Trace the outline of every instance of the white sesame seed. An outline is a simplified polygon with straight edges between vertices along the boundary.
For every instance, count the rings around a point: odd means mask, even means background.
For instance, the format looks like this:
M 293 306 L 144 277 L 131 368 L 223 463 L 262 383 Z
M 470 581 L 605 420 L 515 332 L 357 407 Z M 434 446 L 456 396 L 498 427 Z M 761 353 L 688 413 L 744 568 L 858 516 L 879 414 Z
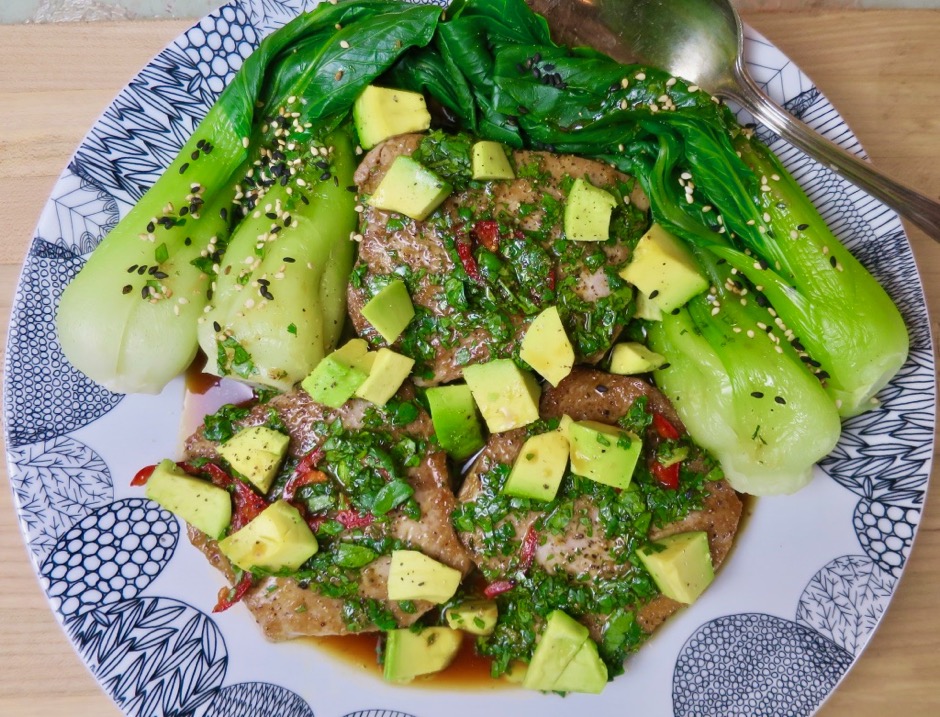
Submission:
M 677 81 L 675 77 L 671 77 L 665 82 L 666 87 L 671 87 L 675 85 Z
M 688 87 L 688 91 L 694 93 L 699 91 L 699 86 L 695 85 L 689 85 Z
M 643 72 L 639 72 L 635 75 L 635 79 L 642 82 L 646 79 L 646 74 Z
M 763 221 L 767 223 L 771 222 L 771 216 L 766 211 L 762 216 Z
M 621 88 L 625 89 L 629 86 L 629 82 L 627 78 L 622 78 L 620 82 Z
M 746 332 L 746 336 L 749 338 L 753 338 L 755 337 L 755 333 L 753 330 L 749 330 Z
M 628 103 L 626 99 L 622 99 L 619 105 L 621 110 L 626 110 L 628 107 Z
M 797 239 L 799 235 L 797 231 L 795 230 L 791 230 L 789 234 L 790 238 L 793 239 Z
M 680 176 L 683 180 L 688 180 L 692 179 L 692 177 L 691 173 L 687 172 L 683 172 Z
M 340 47 L 344 49 L 349 49 L 350 45 L 348 41 L 342 40 L 340 43 Z

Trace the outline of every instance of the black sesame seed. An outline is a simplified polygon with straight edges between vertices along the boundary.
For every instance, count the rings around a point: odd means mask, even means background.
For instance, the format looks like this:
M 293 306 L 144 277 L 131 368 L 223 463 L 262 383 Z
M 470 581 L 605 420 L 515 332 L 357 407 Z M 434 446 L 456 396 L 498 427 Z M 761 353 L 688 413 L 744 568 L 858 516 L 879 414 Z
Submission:
M 184 239 L 184 245 L 187 246 L 191 246 L 192 242 L 192 238 L 188 237 Z
M 294 263 L 296 260 L 292 257 L 284 257 L 283 260 L 286 263 Z
M 332 179 L 334 186 L 338 188 L 339 186 L 339 181 L 338 177 L 334 175 Z
M 188 206 L 182 206 L 179 212 L 180 216 L 186 216 L 190 211 L 190 207 Z
M 164 279 L 168 278 L 168 274 L 164 272 L 160 271 L 154 271 L 153 274 L 154 278 L 159 279 Z
M 547 63 L 543 65 L 543 69 L 546 71 L 552 71 L 555 69 L 555 65 L 551 63 Z
M 838 262 L 835 256 L 830 256 L 830 262 L 829 262 L 832 267 L 835 268 Z
M 203 139 L 199 139 L 197 143 L 197 148 L 202 149 L 205 145 L 207 140 Z
M 127 294 L 131 292 L 133 287 L 129 284 L 124 286 L 122 290 L 122 294 Z
M 269 219 L 273 220 L 277 219 L 277 214 L 274 212 L 268 212 L 264 215 Z
M 349 192 L 355 193 L 359 190 L 358 189 L 356 185 L 348 185 L 346 188 Z
M 328 171 L 324 171 L 319 177 L 320 181 L 325 181 L 329 180 L 332 176 L 332 174 Z
M 757 262 L 762 270 L 766 270 L 769 266 L 768 262 L 762 258 Z
M 155 266 L 150 266 L 147 271 L 148 275 L 154 275 L 156 274 L 158 270 L 158 265 L 153 265 Z
M 314 164 L 317 168 L 324 169 L 328 169 L 329 167 L 329 163 L 326 159 L 321 159 L 314 163 Z
M 776 396 L 775 395 L 774 400 L 777 404 L 784 405 L 786 404 L 786 400 L 781 396 Z
M 274 297 L 271 293 L 267 288 L 262 287 L 262 288 L 259 292 L 262 297 L 270 301 L 274 301 Z
M 749 394 L 753 397 L 758 399 L 763 398 L 764 394 L 762 392 L 758 391 L 754 391 Z
M 798 351 L 802 351 L 804 350 L 804 346 L 802 344 L 798 339 L 794 339 L 791 343 L 791 344 L 794 349 Z
M 154 222 L 149 222 L 147 225 L 147 232 L 149 233 L 153 233 L 155 229 L 155 225 Z
M 221 331 L 221 326 L 219 322 L 218 321 L 214 321 L 213 323 L 213 327 L 214 331 L 219 332 Z
M 149 298 L 149 291 L 150 287 L 146 285 L 144 285 L 141 289 L 141 296 L 144 300 Z
M 606 385 L 600 384 L 598 384 L 595 388 L 596 392 L 602 395 L 607 393 L 609 389 Z
M 830 378 L 830 374 L 826 371 L 822 370 L 817 373 L 818 378 L 822 379 L 822 380 Z
M 309 205 L 309 200 L 306 196 L 302 194 L 301 193 L 300 198 L 303 204 L 308 205 Z
M 220 217 L 223 221 L 227 221 L 228 217 L 228 213 L 227 209 L 223 207 L 224 208 L 221 208 L 219 213 Z
M 279 182 L 281 186 L 285 186 L 289 183 L 290 176 L 289 174 L 285 174 L 281 177 Z
M 137 268 L 137 275 L 141 275 L 145 274 L 148 268 L 146 265 L 142 265 Z
M 673 315 L 678 315 L 680 312 L 680 308 L 676 308 L 669 312 Z
M 214 147 L 215 146 L 207 142 L 203 149 L 203 150 L 205 154 L 209 154 L 213 151 Z
M 189 167 L 189 163 L 185 163 L 180 166 L 179 173 L 181 175 L 185 173 L 188 169 Z
M 797 226 L 798 231 L 803 231 L 809 228 L 809 224 L 803 223 Z
M 668 369 L 671 365 L 671 363 L 667 362 L 665 362 L 659 366 L 659 370 L 663 370 Z
M 292 221 L 292 217 L 289 215 L 285 217 L 284 221 L 284 225 L 285 227 L 289 227 L 291 225 Z
M 266 286 L 270 285 L 270 280 L 263 278 L 259 279 L 258 280 L 258 284 L 262 286 Z
M 282 229 L 282 227 L 278 226 L 276 226 L 271 229 L 271 234 L 275 234 L 279 233 Z
M 658 289 L 654 289 L 649 295 L 648 299 L 655 299 L 659 294 L 660 293 Z
M 199 158 L 200 154 L 199 150 L 195 150 L 190 155 L 192 160 L 196 160 Z
M 138 269 L 138 266 L 139 265 L 135 264 L 128 267 L 127 272 L 128 273 L 132 273 Z

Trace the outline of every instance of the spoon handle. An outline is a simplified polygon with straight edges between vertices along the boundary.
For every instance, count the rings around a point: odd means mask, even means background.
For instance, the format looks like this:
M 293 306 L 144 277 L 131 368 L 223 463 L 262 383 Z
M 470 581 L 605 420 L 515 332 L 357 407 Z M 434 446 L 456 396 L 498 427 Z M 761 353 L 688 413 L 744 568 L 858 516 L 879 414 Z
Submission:
M 810 156 L 814 158 L 915 224 L 934 240 L 940 241 L 940 203 L 925 196 L 896 181 L 822 136 L 782 109 L 768 97 L 764 93 L 745 72 L 736 72 L 740 92 L 727 93 L 743 106 L 762 124 Z

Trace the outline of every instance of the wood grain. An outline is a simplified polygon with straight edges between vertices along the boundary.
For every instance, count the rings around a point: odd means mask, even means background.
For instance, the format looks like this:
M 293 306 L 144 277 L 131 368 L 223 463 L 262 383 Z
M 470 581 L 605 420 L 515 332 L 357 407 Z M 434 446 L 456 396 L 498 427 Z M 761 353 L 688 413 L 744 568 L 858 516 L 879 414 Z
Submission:
M 0 194 L 3 231 L 0 235 L 0 314 L 8 316 L 19 267 L 43 203 L 78 142 L 122 85 L 188 24 L 179 21 L 90 24 L 0 26 Z M 765 34 L 809 74 L 850 123 L 876 164 L 934 197 L 940 196 L 940 44 L 940 11 L 841 11 L 797 14 L 749 13 L 746 20 Z M 935 490 L 928 500 L 913 553 L 890 610 L 865 653 L 820 713 L 820 717 L 880 717 L 890 714 L 918 717 L 940 715 L 940 609 L 940 495 Z M 0 619 L 5 634 L 0 643 L 0 714 L 28 717 L 65 713 L 72 717 L 106 717 L 120 714 L 77 658 L 44 600 L 16 524 L 9 487 L 0 489 Z M 916 230 L 909 232 L 932 309 L 932 332 L 937 336 L 940 307 L 940 246 Z M 5 346 L 6 320 L 0 326 Z

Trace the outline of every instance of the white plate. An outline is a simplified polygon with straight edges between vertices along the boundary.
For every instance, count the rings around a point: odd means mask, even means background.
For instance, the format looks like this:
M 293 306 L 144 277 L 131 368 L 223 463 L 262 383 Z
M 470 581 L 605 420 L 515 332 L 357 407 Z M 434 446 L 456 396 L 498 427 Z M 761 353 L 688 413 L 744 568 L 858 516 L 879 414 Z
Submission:
M 92 129 L 61 176 L 40 219 L 17 290 L 10 327 L 4 393 L 8 459 L 21 527 L 51 606 L 81 656 L 105 690 L 128 715 L 379 717 L 502 714 L 568 715 L 582 708 L 606 714 L 692 715 L 804 716 L 815 712 L 863 650 L 892 597 L 916 532 L 929 475 L 935 418 L 934 369 L 925 303 L 909 244 L 895 214 L 774 138 L 764 135 L 818 204 L 834 230 L 887 288 L 903 312 L 912 336 L 911 358 L 881 396 L 882 408 L 849 421 L 836 451 L 822 463 L 812 484 L 794 497 L 759 500 L 730 559 L 705 597 L 665 625 L 602 695 L 561 698 L 505 689 L 455 692 L 397 687 L 305 643 L 268 644 L 244 608 L 210 615 L 222 579 L 188 543 L 178 521 L 127 484 L 138 468 L 177 452 L 183 382 L 177 379 L 158 397 L 115 395 L 93 384 L 67 365 L 54 334 L 53 315 L 61 292 L 93 247 L 158 175 L 257 41 L 314 1 L 236 0 L 193 26 L 152 61 L 117 98 Z M 839 115 L 800 70 L 767 41 L 750 31 L 747 50 L 751 72 L 773 97 L 817 129 L 859 155 L 863 151 Z

